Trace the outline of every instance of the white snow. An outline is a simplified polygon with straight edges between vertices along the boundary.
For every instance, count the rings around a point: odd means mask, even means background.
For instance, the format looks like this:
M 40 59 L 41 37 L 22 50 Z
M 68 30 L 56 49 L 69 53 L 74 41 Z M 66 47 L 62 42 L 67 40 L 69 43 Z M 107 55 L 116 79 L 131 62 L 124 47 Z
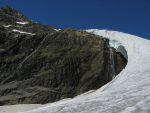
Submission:
M 125 50 L 123 45 L 120 43 L 122 42 L 120 42 L 115 39 L 111 39 L 111 37 L 109 35 L 108 30 L 104 30 L 106 31 L 106 33 L 104 37 L 109 39 L 109 43 L 110 47 L 116 48 L 115 49 L 116 51 L 122 53 L 122 54 L 128 61 L 128 58 L 126 50 Z M 93 33 L 97 35 L 99 34 L 99 30 L 96 29 L 92 30 L 94 29 L 90 29 L 85 31 L 92 33 Z M 107 38 L 106 36 L 107 34 Z
M 93 91 L 83 94 L 71 99 L 67 99 L 52 103 L 41 106 L 37 109 L 21 112 L 19 113 L 150 113 L 150 41 L 139 37 L 120 32 L 114 31 L 102 30 L 97 30 L 93 29 L 87 31 L 107 38 L 111 40 L 115 40 L 119 43 L 124 46 L 127 51 L 128 55 L 128 61 L 127 65 L 124 70 L 109 83 L 97 90 Z M 32 105 L 27 105 L 24 107 L 28 107 L 27 106 L 31 108 Z M 3 110 L 3 111 L 7 110 L 4 105 Z M 16 107 L 17 110 L 20 107 Z M 33 108 L 35 108 L 34 105 Z
M 32 35 L 36 35 L 33 33 L 25 32 L 15 29 L 11 30 L 14 32 L 17 32 L 23 34 Z
M 17 24 L 24 25 L 28 24 L 30 22 L 16 22 Z
M 8 28 L 12 26 L 13 25 L 3 25 L 3 27 Z
M 53 29 L 56 31 L 60 31 L 62 29 Z
M 122 44 L 115 40 L 110 40 L 109 43 L 110 47 L 112 47 L 116 49 L 117 51 L 118 47 Z
M 15 113 L 25 111 L 34 109 L 39 107 L 40 106 L 42 105 L 38 104 L 31 104 L 30 106 L 26 104 L 27 105 L 23 104 L 21 105 L 16 105 L 4 106 L 0 106 L 0 113 Z M 17 108 L 17 109 L 16 110 L 16 108 Z

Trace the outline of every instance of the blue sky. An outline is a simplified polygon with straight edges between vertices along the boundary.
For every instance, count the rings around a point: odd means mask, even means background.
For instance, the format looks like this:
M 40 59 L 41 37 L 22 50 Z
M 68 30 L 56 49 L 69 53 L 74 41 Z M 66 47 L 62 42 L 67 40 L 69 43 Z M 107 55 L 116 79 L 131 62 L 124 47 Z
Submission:
M 12 7 L 18 10 L 24 14 L 31 19 L 38 22 L 48 25 L 60 28 L 70 28 L 87 29 L 92 28 L 103 29 L 107 29 L 120 31 L 136 35 L 149 39 L 150 39 L 150 0 L 0 0 L 0 6 L 4 6 L 7 5 Z

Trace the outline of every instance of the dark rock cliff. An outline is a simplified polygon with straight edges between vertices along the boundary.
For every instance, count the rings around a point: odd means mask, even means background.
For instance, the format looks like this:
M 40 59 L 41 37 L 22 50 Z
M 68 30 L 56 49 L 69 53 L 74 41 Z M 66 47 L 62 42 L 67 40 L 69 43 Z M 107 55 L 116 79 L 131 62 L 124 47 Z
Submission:
M 66 29 L 58 31 L 51 27 L 35 23 L 31 21 L 24 16 L 13 9 L 8 7 L 0 9 L 0 105 L 13 104 L 22 104 L 24 103 L 29 104 L 39 103 L 43 104 L 45 103 L 57 101 L 64 98 L 70 98 L 90 90 L 99 88 L 105 84 L 112 80 L 113 74 L 117 75 L 126 65 L 127 61 L 121 54 L 116 52 L 114 49 L 109 47 L 109 40 L 86 32 L 72 29 Z M 35 35 L 29 35 L 24 33 L 12 32 L 13 28 L 19 30 L 26 32 L 35 33 Z M 20 25 L 18 28 L 16 21 L 26 21 L 29 23 L 26 25 Z M 12 26 L 6 27 L 6 26 L 10 25 Z M 112 59 L 114 64 L 112 65 Z

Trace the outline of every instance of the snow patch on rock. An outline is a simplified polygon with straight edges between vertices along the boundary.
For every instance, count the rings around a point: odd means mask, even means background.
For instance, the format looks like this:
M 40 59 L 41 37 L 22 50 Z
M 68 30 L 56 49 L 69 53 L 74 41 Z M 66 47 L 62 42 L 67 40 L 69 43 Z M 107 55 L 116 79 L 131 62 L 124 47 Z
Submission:
M 60 31 L 62 29 L 53 29 L 56 31 Z
M 3 27 L 8 28 L 12 26 L 13 25 L 3 25 Z
M 24 25 L 28 24 L 30 22 L 16 22 L 17 24 Z
M 14 29 L 11 31 L 23 34 L 32 35 L 36 35 L 33 33 L 25 32 L 15 29 Z

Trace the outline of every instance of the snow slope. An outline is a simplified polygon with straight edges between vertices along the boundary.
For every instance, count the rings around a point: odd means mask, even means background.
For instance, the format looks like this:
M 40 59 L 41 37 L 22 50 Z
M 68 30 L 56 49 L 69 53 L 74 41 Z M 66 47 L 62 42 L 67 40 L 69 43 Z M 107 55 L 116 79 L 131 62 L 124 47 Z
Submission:
M 25 105 L 19 105 L 5 106 L 0 106 L 0 113 L 15 113 L 23 111 L 32 110 L 32 109 L 40 107 L 40 105 L 38 104 L 31 104 L 30 106 L 26 104 L 27 105 L 23 104 Z
M 115 31 L 101 30 L 91 29 L 93 30 L 86 30 L 89 32 L 102 36 L 106 37 L 112 41 L 112 40 L 116 40 L 119 44 L 123 45 L 127 51 L 128 55 L 128 62 L 126 68 L 112 81 L 101 88 L 95 91 L 88 92 L 84 94 L 78 96 L 72 99 L 67 99 L 52 103 L 41 106 L 37 109 L 34 109 L 34 105 L 32 108 L 33 110 L 25 111 L 20 113 L 150 113 L 150 41 L 139 37 Z M 3 111 L 7 110 L 4 106 Z M 28 105 L 31 107 L 32 105 Z M 15 108 L 18 109 L 18 107 Z

